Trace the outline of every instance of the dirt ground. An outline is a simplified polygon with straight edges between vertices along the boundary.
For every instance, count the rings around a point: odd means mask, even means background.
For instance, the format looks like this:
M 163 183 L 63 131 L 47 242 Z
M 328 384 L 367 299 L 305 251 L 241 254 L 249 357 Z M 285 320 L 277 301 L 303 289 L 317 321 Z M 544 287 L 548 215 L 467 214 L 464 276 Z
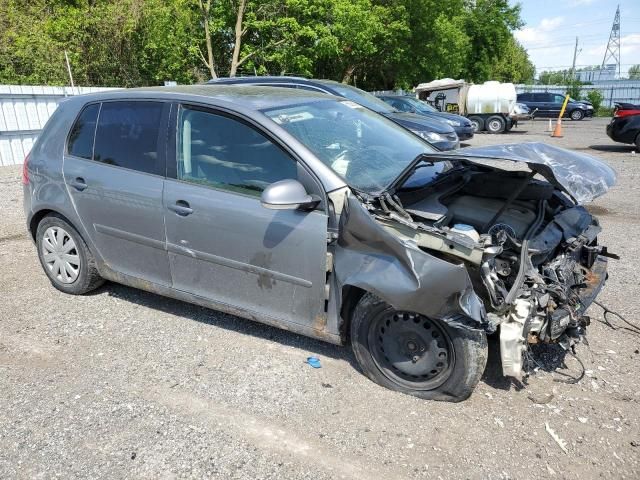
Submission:
M 380 388 L 361 374 L 349 349 L 330 345 L 259 324 L 111 283 L 88 296 L 68 297 L 51 287 L 38 263 L 33 245 L 25 231 L 21 201 L 20 168 L 0 168 L 0 478 L 204 478 L 415 479 L 640 478 L 640 415 L 639 336 L 604 326 L 601 308 L 590 308 L 589 345 L 579 345 L 578 354 L 588 371 L 578 384 L 561 383 L 581 372 L 577 361 L 552 347 L 540 352 L 541 369 L 520 386 L 501 378 L 494 341 L 485 375 L 470 399 L 458 404 L 428 402 Z M 608 162 L 618 173 L 618 185 L 592 205 L 605 229 L 600 240 L 623 259 L 610 262 L 610 279 L 599 300 L 631 320 L 638 322 L 640 249 L 640 156 L 609 140 L 604 133 L 606 118 L 565 123 L 563 139 L 549 139 L 546 121 L 527 122 L 508 135 L 477 135 L 468 145 L 530 141 L 544 141 L 590 153 Z M 311 353 L 321 359 L 322 369 L 312 369 L 303 362 Z M 545 424 L 567 443 L 565 453 L 545 428 Z

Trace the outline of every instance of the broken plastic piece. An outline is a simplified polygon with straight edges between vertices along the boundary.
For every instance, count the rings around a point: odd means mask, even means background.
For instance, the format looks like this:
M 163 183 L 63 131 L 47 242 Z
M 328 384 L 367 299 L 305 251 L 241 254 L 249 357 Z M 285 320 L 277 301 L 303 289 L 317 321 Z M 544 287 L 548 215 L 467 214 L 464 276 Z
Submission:
M 319 358 L 312 356 L 307 358 L 305 363 L 309 364 L 311 367 L 316 368 L 321 368 L 321 366 Z
M 567 446 L 566 441 L 559 437 L 555 431 L 550 427 L 548 422 L 545 422 L 545 429 L 547 432 L 563 451 L 566 454 L 568 454 Z

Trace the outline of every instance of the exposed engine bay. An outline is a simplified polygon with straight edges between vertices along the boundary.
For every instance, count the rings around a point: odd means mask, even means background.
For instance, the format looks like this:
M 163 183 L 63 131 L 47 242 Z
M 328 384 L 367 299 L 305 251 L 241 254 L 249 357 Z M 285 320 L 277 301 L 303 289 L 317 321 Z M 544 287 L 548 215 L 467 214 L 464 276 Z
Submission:
M 505 170 L 475 163 L 458 163 L 422 187 L 400 183 L 392 191 L 384 193 L 369 203 L 369 210 L 385 229 L 401 237 L 404 242 L 414 242 L 423 251 L 442 260 L 466 266 L 475 292 L 483 301 L 487 311 L 488 333 L 499 329 L 503 374 L 518 377 L 523 373 L 523 354 L 529 344 L 541 342 L 558 342 L 566 349 L 572 348 L 583 336 L 590 319 L 583 314 L 606 280 L 606 257 L 617 258 L 596 242 L 601 229 L 597 219 L 556 185 L 532 171 Z

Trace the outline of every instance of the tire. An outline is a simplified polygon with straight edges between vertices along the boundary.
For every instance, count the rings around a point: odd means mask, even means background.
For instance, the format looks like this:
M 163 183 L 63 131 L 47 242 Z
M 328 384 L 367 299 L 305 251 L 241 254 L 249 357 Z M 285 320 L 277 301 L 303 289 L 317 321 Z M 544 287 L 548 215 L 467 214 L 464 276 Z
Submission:
M 503 116 L 495 115 L 488 118 L 485 123 L 486 130 L 492 134 L 504 133 L 506 126 L 506 122 Z
M 360 300 L 353 311 L 350 329 L 352 348 L 359 364 L 366 376 L 383 387 L 428 400 L 458 402 L 470 397 L 486 366 L 487 354 L 487 341 L 485 333 L 462 328 L 453 328 L 443 322 L 412 313 L 398 311 L 374 295 L 367 293 Z
M 68 223 L 64 218 L 55 214 L 43 218 L 38 225 L 36 236 L 36 244 L 39 258 L 42 268 L 54 287 L 62 292 L 74 295 L 81 295 L 95 289 L 104 283 L 97 270 L 95 260 L 84 241 L 75 228 Z
M 635 143 L 636 151 L 640 153 L 640 133 L 636 136 L 635 141 Z
M 579 121 L 583 119 L 585 115 L 583 111 L 579 109 L 574 109 L 570 114 L 570 118 L 574 121 Z
M 470 116 L 468 118 L 472 125 L 475 133 L 482 132 L 485 128 L 485 123 L 483 118 L 478 116 Z

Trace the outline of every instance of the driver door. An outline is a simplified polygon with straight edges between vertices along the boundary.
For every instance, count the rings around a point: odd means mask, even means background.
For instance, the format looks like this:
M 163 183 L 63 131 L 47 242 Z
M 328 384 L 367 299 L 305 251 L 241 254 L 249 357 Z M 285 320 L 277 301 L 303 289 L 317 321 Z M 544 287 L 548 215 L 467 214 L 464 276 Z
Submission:
M 296 179 L 305 172 L 302 166 L 265 135 L 240 119 L 207 109 L 183 105 L 177 109 L 175 153 L 169 152 L 168 159 L 175 162 L 164 189 L 165 221 L 173 288 L 249 312 L 257 318 L 263 317 L 310 326 L 324 312 L 325 298 L 327 231 L 327 216 L 323 208 L 308 212 L 293 210 L 270 210 L 261 205 L 260 194 L 269 183 L 289 178 Z

